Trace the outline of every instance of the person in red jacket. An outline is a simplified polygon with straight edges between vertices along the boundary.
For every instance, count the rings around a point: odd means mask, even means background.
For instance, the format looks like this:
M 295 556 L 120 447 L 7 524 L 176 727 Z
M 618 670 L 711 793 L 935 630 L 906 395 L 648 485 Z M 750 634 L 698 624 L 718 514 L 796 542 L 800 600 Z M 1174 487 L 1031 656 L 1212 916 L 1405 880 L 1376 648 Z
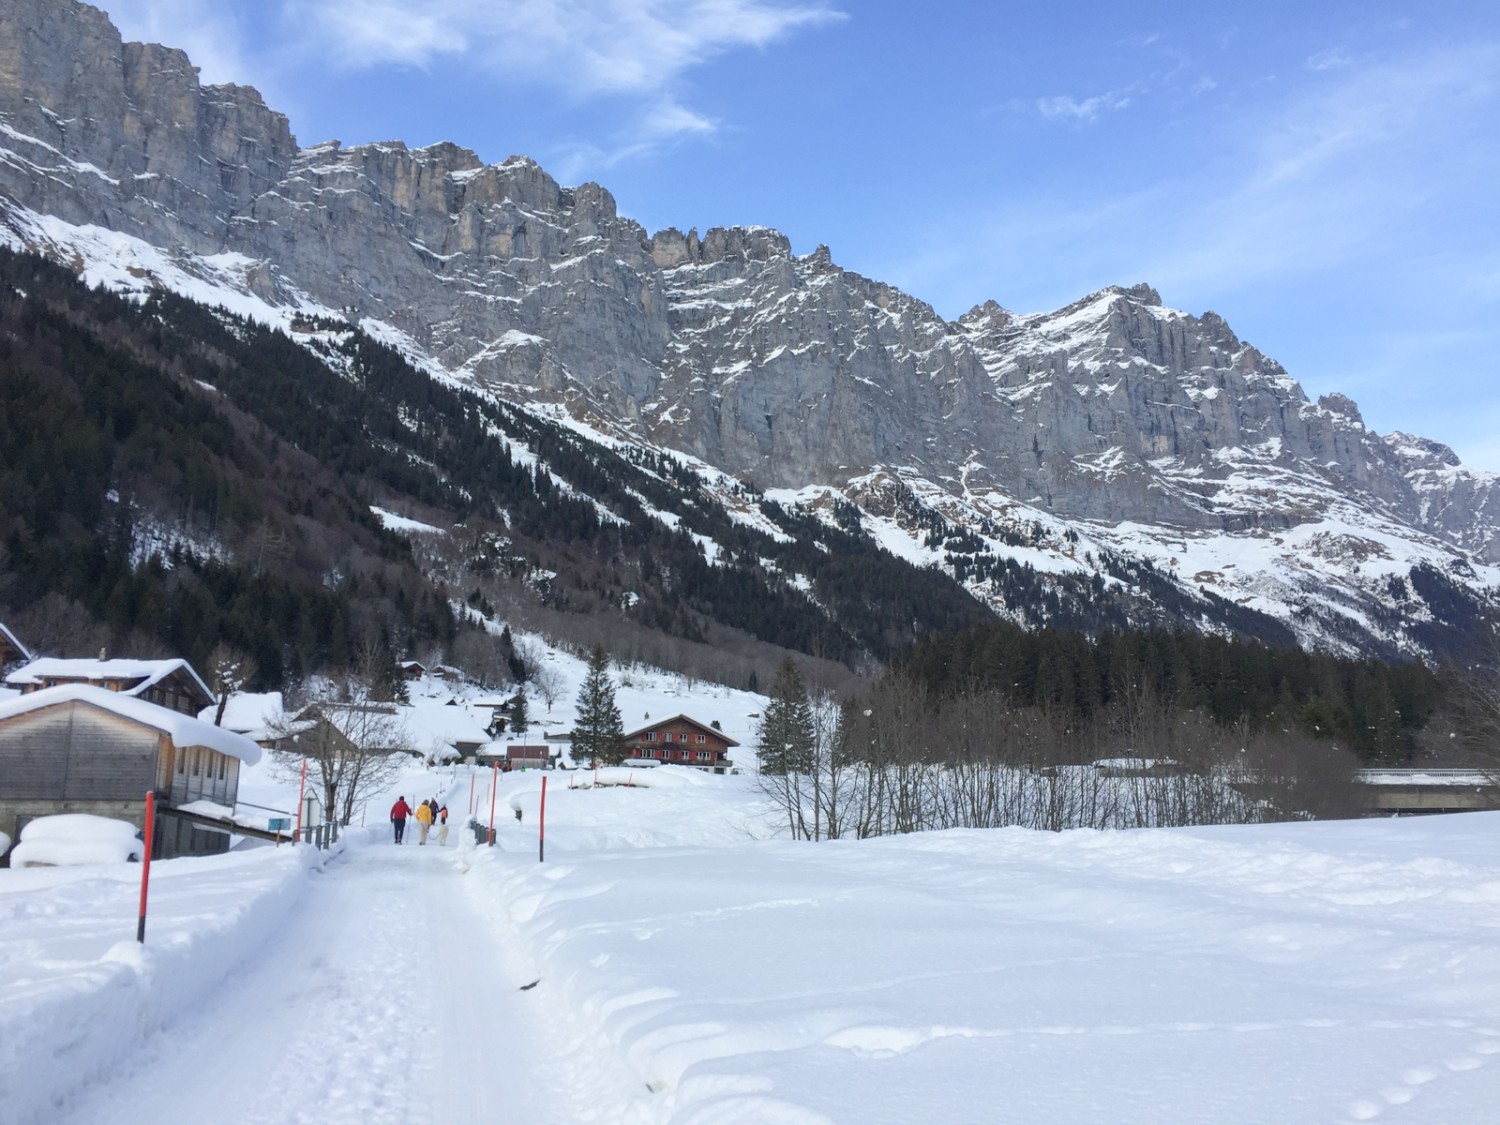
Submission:
M 403 842 L 403 838 L 406 819 L 410 816 L 412 811 L 402 795 L 393 806 L 390 814 L 394 830 L 394 843 L 399 845 Z

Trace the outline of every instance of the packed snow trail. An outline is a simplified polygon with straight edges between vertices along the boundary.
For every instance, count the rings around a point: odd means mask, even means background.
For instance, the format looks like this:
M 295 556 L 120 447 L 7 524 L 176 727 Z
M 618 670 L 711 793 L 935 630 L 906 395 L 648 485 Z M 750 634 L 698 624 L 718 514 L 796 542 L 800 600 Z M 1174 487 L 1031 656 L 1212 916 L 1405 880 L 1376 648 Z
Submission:
M 251 1125 L 456 1121 L 551 1123 L 618 1119 L 602 1113 L 599 1089 L 579 1090 L 565 1058 L 551 1052 L 536 1011 L 539 990 L 520 991 L 531 979 L 466 893 L 455 829 L 446 848 L 382 843 L 354 847 L 317 875 L 294 918 L 250 963 L 237 969 L 218 991 L 204 997 L 203 1008 L 149 1038 L 119 1073 L 83 1089 L 58 1120 L 144 1125 L 193 1118 Z

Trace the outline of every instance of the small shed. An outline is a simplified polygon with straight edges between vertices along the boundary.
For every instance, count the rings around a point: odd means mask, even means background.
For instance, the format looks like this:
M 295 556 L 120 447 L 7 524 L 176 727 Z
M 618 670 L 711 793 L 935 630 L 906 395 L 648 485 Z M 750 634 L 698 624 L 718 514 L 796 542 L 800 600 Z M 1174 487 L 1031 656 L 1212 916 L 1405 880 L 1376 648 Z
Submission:
M 729 749 L 740 744 L 720 730 L 684 715 L 678 715 L 643 727 L 626 735 L 626 751 L 631 757 L 669 764 L 685 765 L 716 773 L 725 773 L 733 766 L 727 755 Z
M 0 704 L 0 830 L 17 839 L 24 824 L 40 816 L 79 812 L 124 819 L 144 828 L 144 795 L 152 789 L 163 812 L 201 799 L 232 807 L 236 801 L 241 765 L 258 762 L 262 749 L 242 736 L 138 698 L 84 683 L 37 690 Z M 157 824 L 157 857 L 227 851 L 228 835 L 199 831 L 182 820 L 163 816 Z
M 544 744 L 528 745 L 508 744 L 505 749 L 504 769 L 508 771 L 518 769 L 536 769 L 551 768 L 552 759 L 550 747 Z

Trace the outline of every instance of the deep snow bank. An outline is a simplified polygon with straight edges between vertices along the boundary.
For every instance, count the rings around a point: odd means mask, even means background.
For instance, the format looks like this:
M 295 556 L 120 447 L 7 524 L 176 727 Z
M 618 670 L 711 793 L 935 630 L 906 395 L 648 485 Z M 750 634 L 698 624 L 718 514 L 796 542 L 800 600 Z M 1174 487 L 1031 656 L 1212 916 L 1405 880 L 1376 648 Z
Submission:
M 625 1061 L 650 1089 L 653 1121 L 853 1122 L 1263 1122 L 1267 1125 L 1366 1120 L 1409 1102 L 1413 1121 L 1489 1121 L 1500 1085 L 1500 862 L 1493 847 L 1500 814 L 1462 817 L 1143 832 L 964 831 L 839 844 L 753 843 L 727 848 L 558 853 L 552 862 L 486 848 L 470 854 L 477 893 L 497 897 L 541 978 L 536 1004 L 592 1029 L 595 1051 Z
M 248 959 L 287 915 L 306 885 L 306 872 L 327 858 L 313 848 L 284 846 L 215 856 L 153 863 L 146 946 L 135 943 L 140 867 L 132 865 L 0 871 L 0 1088 L 4 1120 L 15 1125 L 51 1120 L 59 1101 L 139 1048 L 141 1038 L 195 1007 L 212 1003 L 216 984 L 238 964 Z M 205 1044 L 205 1065 L 212 1065 L 212 1044 Z

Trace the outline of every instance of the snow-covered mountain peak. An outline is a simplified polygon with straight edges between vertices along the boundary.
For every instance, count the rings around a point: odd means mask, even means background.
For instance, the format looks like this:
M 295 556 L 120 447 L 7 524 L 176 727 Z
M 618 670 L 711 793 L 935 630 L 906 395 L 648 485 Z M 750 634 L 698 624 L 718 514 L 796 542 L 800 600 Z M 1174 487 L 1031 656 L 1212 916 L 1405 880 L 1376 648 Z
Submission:
M 1222 316 L 1169 310 L 1149 285 L 1109 286 L 1052 312 L 1013 314 L 991 301 L 949 323 L 915 295 L 837 267 L 824 246 L 798 257 L 783 233 L 760 226 L 645 232 L 597 183 L 565 188 L 528 157 L 489 165 L 453 142 L 412 149 L 399 142 L 298 148 L 286 120 L 244 87 L 203 87 L 179 55 L 122 44 L 102 13 L 72 0 L 0 1 L 0 238 L 71 264 L 87 277 L 126 289 L 163 285 L 274 323 L 307 312 L 366 326 L 436 375 L 530 408 L 563 411 L 627 440 L 689 456 L 746 485 L 787 490 L 851 488 L 854 503 L 895 494 L 852 482 L 901 480 L 912 503 L 991 543 L 1014 538 L 1086 567 L 1066 533 L 1145 559 L 1181 558 L 1164 544 L 1210 538 L 1268 568 L 1263 538 L 1301 529 L 1368 526 L 1419 545 L 1424 565 L 1465 554 L 1500 562 L 1500 486 L 1492 475 L 1467 472 L 1438 443 L 1371 435 L 1350 400 L 1328 395 L 1314 406 L 1283 367 L 1237 337 Z M 1254 597 L 1296 599 L 1308 588 L 1294 583 Z M 1005 521 L 1025 518 L 1025 536 Z

